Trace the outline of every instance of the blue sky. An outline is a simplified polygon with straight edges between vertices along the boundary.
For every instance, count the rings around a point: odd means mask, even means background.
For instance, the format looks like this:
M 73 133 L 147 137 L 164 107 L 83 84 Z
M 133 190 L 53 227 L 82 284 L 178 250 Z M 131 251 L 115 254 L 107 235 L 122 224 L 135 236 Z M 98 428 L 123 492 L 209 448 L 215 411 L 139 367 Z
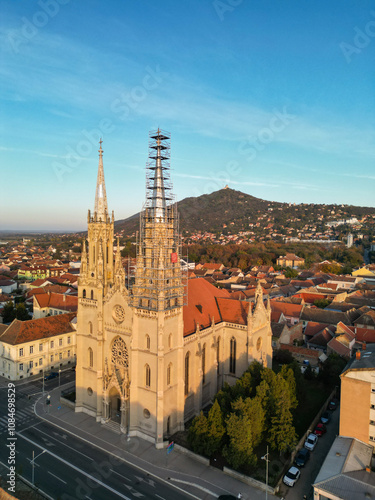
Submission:
M 374 206 L 375 7 L 371 1 L 275 0 L 160 0 L 129 2 L 89 0 L 41 0 L 37 1 L 2 2 L 0 19 L 1 63 L 0 72 L 1 126 L 0 146 L 1 166 L 0 229 L 82 230 L 86 228 L 87 209 L 93 209 L 98 159 L 98 137 L 103 136 L 104 164 L 109 209 L 114 210 L 116 219 L 125 218 L 141 210 L 145 197 L 145 166 L 147 159 L 149 130 L 160 127 L 172 134 L 172 177 L 177 200 L 218 190 L 226 185 L 262 199 L 301 203 L 332 203 Z

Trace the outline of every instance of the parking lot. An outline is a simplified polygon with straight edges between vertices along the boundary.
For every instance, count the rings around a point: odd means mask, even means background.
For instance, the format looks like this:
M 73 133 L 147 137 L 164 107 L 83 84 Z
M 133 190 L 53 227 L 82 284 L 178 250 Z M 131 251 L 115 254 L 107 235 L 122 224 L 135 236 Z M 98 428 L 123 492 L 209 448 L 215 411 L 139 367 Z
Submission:
M 301 475 L 294 487 L 289 487 L 284 484 L 283 483 L 280 489 L 280 495 L 288 500 L 302 500 L 305 494 L 308 500 L 313 500 L 313 493 L 312 484 L 315 480 L 326 456 L 334 440 L 339 432 L 339 406 L 332 414 L 332 419 L 327 425 L 327 432 L 323 436 L 319 438 L 318 442 L 314 450 L 310 454 L 310 458 L 306 465 L 300 469 L 301 471 Z

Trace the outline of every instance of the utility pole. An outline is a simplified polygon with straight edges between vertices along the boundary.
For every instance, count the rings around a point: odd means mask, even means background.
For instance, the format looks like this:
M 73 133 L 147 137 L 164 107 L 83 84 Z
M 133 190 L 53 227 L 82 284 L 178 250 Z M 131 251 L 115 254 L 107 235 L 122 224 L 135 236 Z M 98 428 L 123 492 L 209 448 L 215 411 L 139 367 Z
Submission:
M 261 459 L 266 461 L 266 500 L 268 500 L 268 472 L 269 454 L 269 449 L 267 445 L 267 452 L 263 457 L 262 455 Z

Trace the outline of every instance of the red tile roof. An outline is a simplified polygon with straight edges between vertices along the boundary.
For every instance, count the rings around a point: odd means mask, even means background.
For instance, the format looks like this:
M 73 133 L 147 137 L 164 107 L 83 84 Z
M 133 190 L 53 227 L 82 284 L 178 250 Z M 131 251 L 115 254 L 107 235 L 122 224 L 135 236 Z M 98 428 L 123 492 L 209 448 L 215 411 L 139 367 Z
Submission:
M 40 308 L 44 308 L 48 307 L 52 308 L 66 311 L 73 312 L 77 311 L 78 303 L 78 296 L 73 296 L 55 293 L 48 293 L 46 294 L 40 294 L 35 296 L 35 300 Z
M 0 341 L 11 345 L 15 345 L 51 337 L 75 331 L 75 330 L 71 324 L 71 322 L 76 315 L 75 313 L 69 313 L 49 317 L 26 321 L 20 321 L 15 319 L 0 336 Z
M 230 296 L 229 292 L 223 289 L 218 289 L 205 280 L 197 278 L 188 279 L 188 304 L 183 309 L 184 331 L 184 337 L 196 331 L 197 324 L 199 324 L 202 329 L 210 326 L 213 318 L 216 324 L 221 321 L 221 317 L 215 297 L 229 298 Z
M 312 337 L 323 330 L 330 325 L 317 322 L 309 321 L 306 326 L 304 333 L 307 337 Z
M 222 321 L 238 324 L 245 325 L 247 324 L 247 317 L 250 305 L 254 305 L 246 301 L 232 300 L 224 298 L 216 298 Z
M 278 301 L 274 300 L 271 300 L 271 308 L 272 312 L 282 312 L 286 318 L 287 317 L 299 318 L 302 310 L 304 306 L 302 305 L 283 302 Z

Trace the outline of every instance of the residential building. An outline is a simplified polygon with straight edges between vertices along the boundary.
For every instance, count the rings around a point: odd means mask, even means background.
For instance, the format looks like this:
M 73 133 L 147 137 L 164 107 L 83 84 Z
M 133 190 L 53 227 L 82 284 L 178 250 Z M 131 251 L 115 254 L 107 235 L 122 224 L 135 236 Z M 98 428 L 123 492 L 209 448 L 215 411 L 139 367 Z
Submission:
M 371 445 L 375 444 L 375 344 L 367 344 L 365 350 L 357 351 L 355 357 L 352 357 L 349 363 L 341 375 L 341 394 L 340 417 L 340 435 L 352 437 Z
M 0 374 L 11 380 L 17 380 L 48 371 L 52 368 L 56 370 L 65 365 L 75 362 L 76 348 L 76 330 L 75 313 L 24 321 L 15 320 L 9 325 L 0 325 Z

